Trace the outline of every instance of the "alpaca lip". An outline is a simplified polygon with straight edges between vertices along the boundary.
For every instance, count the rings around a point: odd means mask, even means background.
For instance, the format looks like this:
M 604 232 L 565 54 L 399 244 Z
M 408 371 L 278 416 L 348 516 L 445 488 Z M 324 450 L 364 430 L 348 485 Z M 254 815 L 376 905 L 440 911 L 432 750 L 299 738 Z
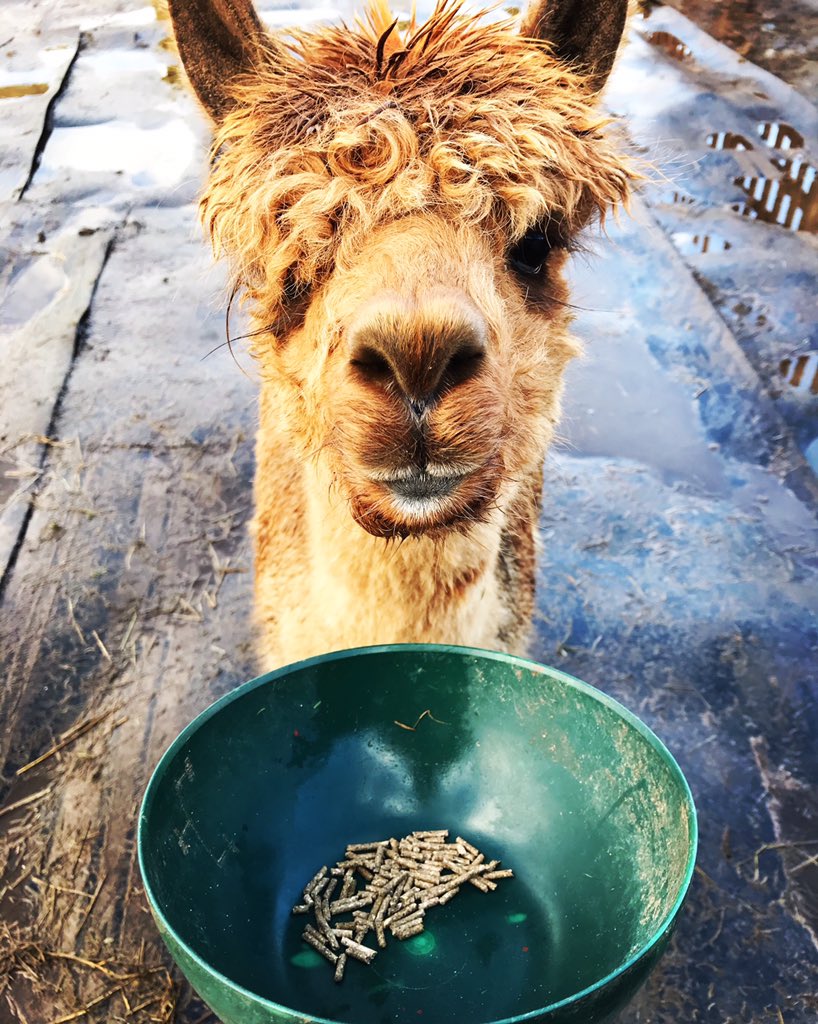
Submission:
M 396 497 L 403 499 L 427 499 L 447 497 L 464 478 L 465 474 L 453 474 L 445 476 L 431 475 L 423 471 L 418 471 L 410 476 L 387 479 L 382 481 Z

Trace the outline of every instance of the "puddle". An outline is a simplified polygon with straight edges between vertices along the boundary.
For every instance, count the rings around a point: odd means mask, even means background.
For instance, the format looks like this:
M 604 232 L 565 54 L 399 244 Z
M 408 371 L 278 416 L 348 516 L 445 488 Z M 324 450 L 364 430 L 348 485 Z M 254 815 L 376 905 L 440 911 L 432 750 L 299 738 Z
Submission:
M 61 79 L 71 47 L 61 46 L 40 51 L 37 58 L 37 66 L 22 70 L 15 70 L 5 67 L 0 67 L 0 99 L 13 99 L 44 94 Z
M 754 147 L 743 135 L 735 133 L 721 131 L 723 132 L 711 133 L 706 138 L 706 145 L 710 148 L 716 150 L 752 150 Z
M 0 99 L 17 98 L 32 95 L 39 95 L 48 91 L 49 86 L 45 83 L 31 83 L 24 84 L 0 86 Z
M 762 122 L 757 127 L 758 136 L 770 147 L 783 150 L 788 149 L 801 148 L 804 143 L 804 136 L 790 125 L 783 122 Z
M 151 4 L 137 9 L 128 10 L 112 14 L 104 14 L 98 13 L 79 20 L 79 27 L 81 31 L 89 31 L 106 26 L 119 26 L 137 28 L 152 24 L 157 21 L 157 12 Z
M 678 250 L 683 253 L 703 253 L 725 251 L 732 248 L 732 244 L 720 236 L 712 234 L 694 234 L 686 232 L 674 232 L 671 237 Z
M 779 368 L 780 374 L 789 385 L 798 392 L 818 395 L 818 351 L 813 351 L 801 355 L 783 359 L 780 363 Z
M 734 179 L 734 184 L 739 186 L 749 197 L 747 201 L 733 205 L 732 209 L 748 218 L 779 225 L 793 231 L 818 232 L 818 173 L 815 167 L 799 158 L 791 159 L 778 158 L 772 162 L 784 173 L 780 179 L 747 176 Z
M 808 463 L 815 473 L 818 474 L 818 438 L 815 438 L 806 448 L 804 453 Z
M 656 31 L 649 33 L 646 37 L 647 41 L 653 45 L 663 50 L 672 58 L 678 60 L 685 60 L 692 57 L 692 50 L 683 42 L 675 36 L 665 31 Z
M 818 5 L 812 0 L 787 4 L 763 0 L 672 0 L 672 5 L 699 27 L 735 52 L 739 56 L 761 66 L 797 89 L 806 98 L 813 99 L 816 93 L 816 56 L 818 52 Z
M 0 67 L 0 98 L 13 98 L 46 93 L 50 87 L 49 82 L 54 85 L 61 81 L 67 64 L 73 55 L 74 46 L 60 45 L 40 50 L 37 56 L 37 66 L 21 70 L 13 70 L 4 66 Z
M 725 494 L 726 483 L 721 460 L 708 446 L 702 431 L 699 412 L 687 389 L 669 377 L 648 350 L 638 330 L 625 329 L 619 336 L 606 335 L 613 343 L 589 346 L 587 360 L 570 368 L 562 428 L 564 439 L 572 455 L 622 459 L 654 468 L 667 483 L 686 481 L 714 495 Z M 662 422 L 662 431 L 645 430 L 645 423 Z

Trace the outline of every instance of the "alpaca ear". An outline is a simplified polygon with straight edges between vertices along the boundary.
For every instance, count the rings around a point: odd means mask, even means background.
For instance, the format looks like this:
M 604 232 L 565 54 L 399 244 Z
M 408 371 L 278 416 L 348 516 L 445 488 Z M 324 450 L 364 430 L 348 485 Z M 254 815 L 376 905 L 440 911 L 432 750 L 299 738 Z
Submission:
M 268 47 L 272 45 L 253 7 L 251 0 L 169 0 L 169 7 L 177 46 L 186 72 L 200 101 L 214 121 L 220 122 L 233 106 L 229 87 L 237 76 L 252 69 L 256 56 L 263 45 Z
M 610 73 L 625 26 L 628 9 L 628 0 L 534 0 L 524 16 L 520 34 L 550 42 L 557 57 L 572 64 L 587 75 L 592 90 L 597 93 L 602 89 Z

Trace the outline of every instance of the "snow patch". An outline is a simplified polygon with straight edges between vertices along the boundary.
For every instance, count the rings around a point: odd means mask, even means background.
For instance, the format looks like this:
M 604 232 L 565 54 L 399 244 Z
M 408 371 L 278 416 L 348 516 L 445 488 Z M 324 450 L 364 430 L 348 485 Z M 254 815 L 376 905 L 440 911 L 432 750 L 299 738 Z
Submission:
M 349 11 L 336 7 L 325 6 L 305 9 L 264 10 L 259 12 L 261 18 L 264 24 L 270 28 L 300 27 L 319 22 L 337 22 L 349 15 Z
M 181 182 L 198 152 L 196 136 L 184 120 L 176 118 L 156 128 L 141 128 L 132 122 L 115 121 L 94 125 L 55 128 L 44 151 L 41 165 L 36 175 L 38 183 L 56 180 L 64 176 L 64 171 L 77 171 L 89 173 L 126 173 L 136 187 L 173 187 Z
M 85 31 L 105 26 L 117 26 L 138 27 L 152 24 L 157 20 L 156 11 L 152 4 L 140 8 L 109 15 L 99 14 L 92 15 L 80 21 L 79 26 L 81 30 Z
M 82 66 L 102 78 L 117 78 L 132 74 L 156 73 L 162 76 L 167 73 L 167 63 L 149 50 L 138 50 L 117 48 L 90 53 L 83 54 L 80 59 Z
M 45 81 L 54 84 L 55 79 L 61 79 L 66 63 L 66 56 L 74 54 L 75 46 L 56 46 L 37 52 L 37 63 L 32 67 L 22 70 L 15 70 L 5 67 L 0 67 L 0 88 L 10 86 L 27 85 Z

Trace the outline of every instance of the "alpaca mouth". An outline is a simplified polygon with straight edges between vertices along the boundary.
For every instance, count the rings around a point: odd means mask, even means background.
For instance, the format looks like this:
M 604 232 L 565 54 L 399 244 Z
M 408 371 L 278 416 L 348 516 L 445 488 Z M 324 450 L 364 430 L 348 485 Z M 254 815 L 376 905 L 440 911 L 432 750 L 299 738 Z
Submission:
M 413 465 L 370 471 L 368 480 L 378 488 L 369 501 L 357 501 L 353 507 L 353 513 L 358 524 L 371 534 L 382 537 L 441 536 L 452 530 L 460 530 L 479 519 L 496 492 L 492 479 L 485 479 L 485 465 L 460 463 L 431 463 L 421 468 Z
M 396 478 L 388 478 L 381 481 L 388 491 L 393 507 L 407 524 L 413 524 L 411 529 L 426 528 L 433 525 L 442 525 L 451 519 L 453 508 L 450 498 L 472 472 L 449 472 L 445 475 L 415 469 L 411 474 L 402 474 Z
M 430 462 L 423 466 L 410 463 L 402 466 L 371 470 L 368 474 L 369 480 L 395 488 L 405 485 L 411 488 L 417 484 L 427 485 L 432 482 L 448 481 L 455 483 L 475 473 L 480 467 L 480 463 L 460 461 L 456 463 Z
M 409 465 L 388 470 L 375 471 L 370 478 L 377 482 L 387 490 L 396 508 L 404 515 L 413 519 L 420 517 L 437 515 L 447 507 L 449 498 L 463 482 L 472 477 L 479 467 L 471 464 L 430 463 L 423 467 Z
M 410 476 L 388 479 L 383 481 L 394 497 L 408 503 L 425 503 L 432 499 L 441 499 L 449 496 L 462 481 L 466 474 L 455 474 L 444 476 L 431 475 L 423 471 L 419 471 Z

